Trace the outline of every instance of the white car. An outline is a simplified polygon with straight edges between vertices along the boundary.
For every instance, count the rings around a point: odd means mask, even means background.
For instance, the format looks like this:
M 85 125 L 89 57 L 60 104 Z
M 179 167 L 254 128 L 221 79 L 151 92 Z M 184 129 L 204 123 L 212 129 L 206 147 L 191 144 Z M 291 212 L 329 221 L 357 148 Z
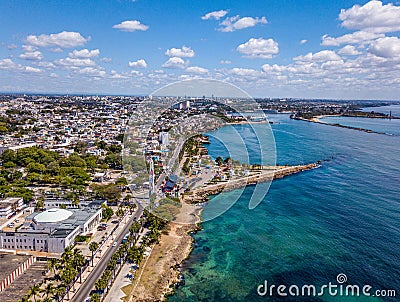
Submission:
M 112 246 L 115 247 L 117 246 L 117 242 L 114 242 Z

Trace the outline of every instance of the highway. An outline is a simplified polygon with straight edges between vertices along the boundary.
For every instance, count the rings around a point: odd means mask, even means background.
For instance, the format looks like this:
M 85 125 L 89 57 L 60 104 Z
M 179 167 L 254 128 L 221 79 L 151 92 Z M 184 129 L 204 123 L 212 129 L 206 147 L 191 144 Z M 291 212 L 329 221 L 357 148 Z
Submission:
M 134 219 L 138 219 L 141 215 L 144 209 L 139 208 L 137 212 L 131 217 L 120 233 L 115 239 L 114 242 L 117 242 L 117 246 L 113 247 L 113 246 L 109 247 L 99 262 L 95 266 L 92 271 L 87 278 L 79 288 L 77 292 L 73 297 L 71 301 L 74 302 L 80 302 L 85 301 L 85 298 L 87 298 L 94 287 L 95 282 L 100 278 L 106 267 L 110 259 L 119 247 L 123 238 L 125 234 L 129 232 L 129 229 Z

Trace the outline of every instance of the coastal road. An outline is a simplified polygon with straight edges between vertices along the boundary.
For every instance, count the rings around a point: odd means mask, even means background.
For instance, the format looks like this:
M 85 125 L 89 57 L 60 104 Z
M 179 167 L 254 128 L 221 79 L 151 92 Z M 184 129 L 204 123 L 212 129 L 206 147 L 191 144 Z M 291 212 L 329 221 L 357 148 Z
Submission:
M 141 215 L 144 209 L 139 208 L 137 212 L 129 219 L 127 223 L 121 231 L 119 235 L 115 238 L 114 242 L 117 242 L 117 246 L 113 247 L 113 246 L 109 247 L 106 252 L 100 260 L 93 269 L 87 278 L 79 288 L 77 292 L 73 297 L 71 301 L 74 302 L 80 302 L 85 301 L 85 298 L 88 297 L 91 291 L 94 287 L 95 282 L 100 278 L 113 254 L 117 251 L 125 234 L 129 232 L 129 229 L 134 219 L 138 219 Z

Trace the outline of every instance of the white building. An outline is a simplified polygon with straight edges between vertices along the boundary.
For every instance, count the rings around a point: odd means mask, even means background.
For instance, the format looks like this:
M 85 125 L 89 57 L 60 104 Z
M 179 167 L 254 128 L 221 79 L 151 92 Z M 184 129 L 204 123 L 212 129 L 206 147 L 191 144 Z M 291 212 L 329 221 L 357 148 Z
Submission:
M 0 201 L 0 218 L 9 218 L 18 211 L 20 211 L 23 207 L 24 206 L 22 197 L 9 197 Z
M 160 132 L 159 135 L 159 140 L 160 144 L 166 147 L 169 145 L 169 133 L 167 132 Z
M 40 213 L 36 212 L 26 217 L 23 225 L 17 230 L 13 232 L 0 232 L 0 248 L 5 249 L 36 251 L 54 253 L 62 253 L 66 247 L 74 243 L 75 237 L 80 234 L 86 234 L 96 228 L 102 218 L 102 207 L 87 207 L 80 209 L 67 209 L 52 208 Z

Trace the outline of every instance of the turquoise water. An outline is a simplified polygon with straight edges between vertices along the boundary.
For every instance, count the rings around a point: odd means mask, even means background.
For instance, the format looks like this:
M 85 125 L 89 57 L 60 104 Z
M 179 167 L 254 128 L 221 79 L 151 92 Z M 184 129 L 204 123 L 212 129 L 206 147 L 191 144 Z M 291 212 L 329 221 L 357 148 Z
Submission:
M 320 119 L 322 121 L 328 123 L 333 123 L 333 124 L 337 123 L 342 125 L 354 127 L 358 127 L 379 132 L 385 133 L 393 135 L 400 135 L 400 119 L 383 119 L 355 117 L 346 117 L 328 116 Z
M 273 181 L 268 193 L 259 206 L 252 210 L 248 209 L 248 201 L 254 186 L 247 187 L 240 198 L 227 212 L 215 219 L 203 223 L 203 229 L 194 235 L 195 248 L 183 267 L 186 284 L 178 289 L 170 301 L 383 301 L 386 299 L 337 297 L 324 296 L 316 298 L 296 298 L 262 297 L 257 294 L 257 287 L 266 280 L 271 284 L 299 285 L 310 284 L 319 285 L 336 282 L 336 276 L 340 273 L 347 274 L 348 284 L 371 285 L 374 289 L 397 289 L 397 296 L 400 296 L 400 155 L 400 137 L 374 134 L 289 119 L 288 115 L 270 115 L 270 120 L 280 123 L 272 125 L 276 142 L 278 163 L 297 164 L 325 160 L 320 168 Z M 215 157 L 228 151 L 213 138 L 209 147 L 210 154 Z M 230 132 L 229 126 L 212 133 L 222 141 L 227 140 Z M 211 200 L 210 204 L 219 200 L 232 198 L 235 192 L 227 192 Z M 258 146 L 251 146 L 252 139 L 248 139 L 249 161 L 252 162 L 252 150 L 256 150 Z M 238 131 L 245 131 L 247 126 L 240 125 Z M 231 141 L 230 149 L 235 149 Z M 209 210 L 206 206 L 204 216 Z

